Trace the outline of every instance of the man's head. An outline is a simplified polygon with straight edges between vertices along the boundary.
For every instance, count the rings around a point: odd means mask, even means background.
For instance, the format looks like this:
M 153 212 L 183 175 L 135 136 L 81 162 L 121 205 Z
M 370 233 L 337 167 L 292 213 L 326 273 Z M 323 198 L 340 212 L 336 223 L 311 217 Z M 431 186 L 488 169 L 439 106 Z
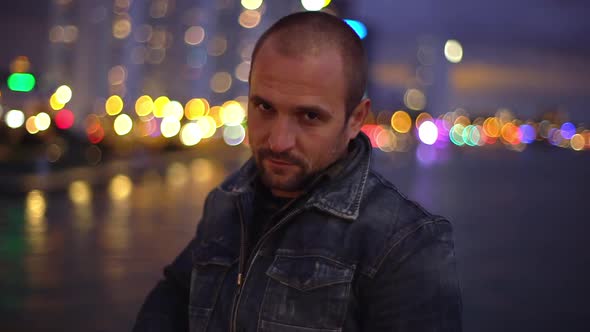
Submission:
M 249 141 L 264 184 L 277 196 L 296 196 L 301 193 L 306 183 L 318 172 L 324 169 L 345 154 L 349 141 L 356 137 L 370 108 L 370 101 L 363 98 L 367 78 L 366 57 L 361 41 L 353 30 L 342 20 L 334 16 L 319 12 L 306 12 L 289 15 L 281 19 L 262 35 L 255 47 L 252 58 L 248 112 Z

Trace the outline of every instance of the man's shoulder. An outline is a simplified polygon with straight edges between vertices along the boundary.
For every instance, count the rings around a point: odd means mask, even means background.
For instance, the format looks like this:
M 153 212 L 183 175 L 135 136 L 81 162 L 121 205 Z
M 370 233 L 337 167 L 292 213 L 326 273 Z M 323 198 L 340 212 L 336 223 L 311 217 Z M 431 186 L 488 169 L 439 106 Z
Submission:
M 402 193 L 389 181 L 380 174 L 371 170 L 368 176 L 360 214 L 355 225 L 355 231 L 364 236 L 367 244 L 366 252 L 369 264 L 365 268 L 365 273 L 371 276 L 378 270 L 385 257 L 397 248 L 404 247 L 410 242 L 425 240 L 417 237 L 438 236 L 429 230 L 425 232 L 427 228 L 443 226 L 450 227 L 448 220 L 443 217 L 432 214 L 418 203 L 410 199 Z M 402 250 L 398 252 L 400 256 L 407 254 Z

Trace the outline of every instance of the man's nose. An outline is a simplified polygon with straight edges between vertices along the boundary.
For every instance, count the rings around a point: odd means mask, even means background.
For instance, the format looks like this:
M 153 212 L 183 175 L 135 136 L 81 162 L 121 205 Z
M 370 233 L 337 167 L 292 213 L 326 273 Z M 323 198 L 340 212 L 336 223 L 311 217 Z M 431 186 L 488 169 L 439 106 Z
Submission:
M 269 147 L 272 151 L 278 153 L 288 151 L 293 148 L 295 144 L 295 140 L 294 129 L 290 123 L 289 119 L 286 117 L 279 117 L 273 124 L 270 134 L 268 139 Z

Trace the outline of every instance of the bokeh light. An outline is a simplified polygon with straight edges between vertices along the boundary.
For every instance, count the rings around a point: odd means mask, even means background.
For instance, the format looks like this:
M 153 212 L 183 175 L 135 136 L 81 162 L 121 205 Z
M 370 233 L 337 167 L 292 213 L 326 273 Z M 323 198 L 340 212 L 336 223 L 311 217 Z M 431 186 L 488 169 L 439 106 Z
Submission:
M 438 129 L 436 125 L 431 121 L 425 121 L 420 125 L 419 130 L 419 137 L 422 142 L 426 144 L 431 145 L 435 143 L 437 141 L 438 137 Z
M 223 104 L 220 110 L 220 118 L 223 123 L 228 126 L 234 126 L 242 123 L 246 115 L 246 112 L 240 103 L 234 100 L 232 100 Z
M 577 151 L 580 151 L 584 149 L 585 145 L 585 141 L 584 137 L 580 134 L 575 134 L 571 137 L 570 144 L 571 148 Z
M 105 107 L 106 113 L 112 116 L 119 114 L 123 109 L 124 105 L 123 101 L 121 97 L 117 95 L 112 95 L 107 99 L 105 103 Z
M 51 122 L 51 118 L 48 114 L 44 112 L 41 112 L 35 116 L 35 124 L 37 128 L 39 131 L 43 131 L 47 130 L 50 126 Z
M 239 80 L 243 82 L 248 82 L 249 75 L 250 71 L 250 66 L 251 66 L 249 61 L 243 61 L 236 67 L 235 72 L 235 77 Z
M 537 136 L 535 128 L 532 125 L 528 124 L 524 124 L 520 126 L 520 130 L 522 134 L 522 143 L 529 144 L 535 141 Z
M 200 26 L 191 26 L 186 30 L 184 38 L 185 43 L 189 45 L 199 45 L 205 38 L 205 30 Z
M 52 109 L 57 111 L 65 107 L 65 104 L 63 104 L 58 102 L 56 94 L 53 94 L 50 98 L 49 102 Z
M 207 100 L 203 98 L 194 98 L 189 100 L 185 106 L 184 111 L 186 118 L 190 120 L 194 120 L 200 117 L 208 114 L 210 106 Z
M 35 122 L 35 120 L 36 116 L 32 116 L 28 118 L 25 123 L 25 128 L 29 134 L 35 134 L 39 132 L 39 130 L 36 125 Z
M 241 5 L 246 9 L 251 10 L 255 10 L 259 8 L 262 5 L 263 1 L 264 0 L 241 0 Z
M 564 139 L 571 139 L 571 138 L 575 133 L 576 135 L 576 129 L 575 125 L 570 122 L 566 122 L 564 123 L 563 123 L 560 129 L 561 130 L 561 134 Z
M 125 175 L 119 174 L 114 177 L 110 181 L 108 189 L 111 199 L 117 201 L 124 200 L 128 198 L 132 192 L 133 188 L 133 184 L 130 178 Z
M 55 119 L 56 126 L 60 129 L 68 129 L 72 127 L 74 123 L 75 119 L 73 112 L 67 109 L 62 109 L 64 110 L 59 111 L 56 116 Z
M 421 124 L 425 122 L 425 121 L 429 121 L 434 122 L 433 118 L 432 117 L 429 113 L 425 112 L 421 112 L 417 117 L 415 121 L 415 127 L 418 128 L 422 125 Z
M 232 83 L 232 79 L 231 75 L 227 72 L 218 72 L 213 75 L 213 76 L 210 81 L 210 86 L 211 90 L 217 93 L 222 93 L 227 92 L 230 88 Z
M 359 37 L 360 39 L 364 39 L 367 35 L 367 29 L 365 25 L 361 22 L 356 20 L 348 19 L 343 20 L 354 30 Z
M 513 122 L 509 122 L 504 124 L 501 130 L 501 138 L 506 142 L 513 145 L 517 145 L 521 142 L 522 134 L 519 127 L 512 123 Z
M 18 92 L 29 92 L 35 87 L 36 81 L 35 77 L 29 73 L 12 73 L 8 78 L 7 83 L 10 90 Z
M 154 107 L 153 112 L 154 116 L 158 118 L 162 118 L 164 113 L 164 108 L 170 101 L 170 99 L 166 96 L 159 96 L 154 102 Z
M 87 181 L 80 180 L 76 180 L 69 185 L 68 192 L 71 201 L 78 205 L 87 205 L 91 202 L 92 198 L 92 194 L 90 186 Z
M 220 106 L 214 106 L 210 108 L 208 115 L 215 121 L 217 129 L 224 125 L 224 123 L 221 118 L 221 111 L 222 107 Z
M 458 145 L 456 146 L 461 146 L 465 145 L 465 142 L 463 138 L 463 135 L 465 128 L 462 124 L 455 124 L 451 129 L 449 133 L 449 138 L 453 144 Z
M 181 142 L 186 146 L 193 146 L 199 143 L 202 138 L 202 132 L 200 127 L 195 123 L 187 123 L 182 127 L 180 135 Z
M 163 117 L 174 117 L 178 119 L 179 121 L 183 118 L 184 114 L 184 109 L 181 103 L 173 100 L 166 104 L 163 109 L 162 114 L 163 112 Z
M 397 146 L 397 137 L 394 132 L 390 130 L 386 130 L 382 129 L 383 130 L 377 130 L 373 132 L 375 139 L 376 146 L 381 150 L 385 152 L 391 152 L 396 150 Z
M 118 65 L 111 68 L 108 73 L 108 80 L 111 85 L 118 85 L 122 84 L 126 81 L 127 77 L 127 72 L 126 68 L 120 65 Z
M 138 116 L 147 116 L 151 114 L 153 112 L 154 108 L 154 103 L 151 97 L 147 95 L 143 95 L 138 98 L 135 104 L 135 110 Z
M 412 125 L 412 121 L 408 113 L 404 111 L 400 110 L 394 113 L 391 118 L 391 125 L 393 129 L 400 133 L 408 133 Z
M 223 139 L 226 144 L 232 146 L 236 146 L 240 144 L 244 141 L 246 135 L 245 130 L 242 125 L 237 125 L 233 126 L 225 126 L 223 130 Z
M 213 38 L 207 45 L 207 53 L 212 56 L 219 56 L 223 54 L 224 54 L 227 49 L 227 40 L 224 36 L 218 35 Z
M 117 135 L 122 136 L 126 135 L 127 134 L 131 131 L 133 126 L 133 122 L 129 115 L 125 114 L 121 114 L 119 115 L 118 115 L 114 122 L 114 129 Z
M 5 121 L 8 127 L 15 129 L 20 127 L 24 124 L 25 120 L 25 117 L 23 112 L 19 110 L 11 110 L 6 113 L 5 117 Z
M 31 221 L 31 219 L 36 220 L 44 218 L 46 211 L 47 206 L 45 196 L 43 191 L 37 190 L 32 190 L 27 194 L 25 207 L 25 214 L 28 220 Z
M 495 138 L 500 136 L 500 130 L 501 128 L 498 119 L 494 117 L 490 117 L 485 120 L 483 125 L 483 129 L 485 133 L 487 136 Z
M 167 138 L 170 138 L 177 135 L 180 131 L 181 125 L 180 121 L 175 117 L 171 116 L 171 117 L 164 117 L 160 125 L 160 130 L 163 136 Z
M 196 122 L 196 125 L 200 128 L 201 136 L 204 139 L 212 137 L 215 133 L 217 128 L 215 120 L 212 117 L 208 116 L 203 116 L 199 118 L 198 118 Z
M 423 110 L 426 106 L 426 98 L 423 92 L 417 89 L 408 89 L 405 94 L 404 97 L 404 103 L 409 109 L 418 111 Z
M 70 87 L 66 85 L 61 85 L 63 86 L 58 87 L 55 92 L 55 100 L 60 104 L 66 104 L 71 100 L 72 96 L 72 91 Z
M 122 17 L 124 18 L 119 18 L 117 19 L 113 22 L 112 31 L 114 37 L 118 39 L 124 39 L 128 37 L 130 35 L 132 28 L 131 21 L 126 17 Z
M 259 24 L 261 20 L 261 14 L 259 11 L 251 10 L 244 10 L 240 15 L 238 20 L 240 25 L 245 28 L 249 29 L 254 28 L 259 25 Z
M 456 40 L 448 40 L 445 44 L 444 49 L 444 53 L 447 60 L 452 63 L 458 63 L 462 60 L 463 56 L 463 49 L 461 44 Z

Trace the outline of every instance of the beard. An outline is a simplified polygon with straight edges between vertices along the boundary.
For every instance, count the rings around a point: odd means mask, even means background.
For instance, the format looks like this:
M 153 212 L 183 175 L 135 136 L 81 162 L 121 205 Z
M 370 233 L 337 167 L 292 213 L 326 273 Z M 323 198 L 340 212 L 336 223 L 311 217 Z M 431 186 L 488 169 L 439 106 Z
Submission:
M 302 158 L 288 152 L 284 152 L 278 153 L 274 152 L 269 149 L 262 148 L 255 153 L 255 157 L 261 180 L 267 188 L 277 190 L 289 192 L 298 191 L 302 190 L 307 185 L 314 175 L 309 164 Z M 285 168 L 275 168 L 271 169 L 265 165 L 264 159 L 273 159 L 282 161 L 291 164 Z

